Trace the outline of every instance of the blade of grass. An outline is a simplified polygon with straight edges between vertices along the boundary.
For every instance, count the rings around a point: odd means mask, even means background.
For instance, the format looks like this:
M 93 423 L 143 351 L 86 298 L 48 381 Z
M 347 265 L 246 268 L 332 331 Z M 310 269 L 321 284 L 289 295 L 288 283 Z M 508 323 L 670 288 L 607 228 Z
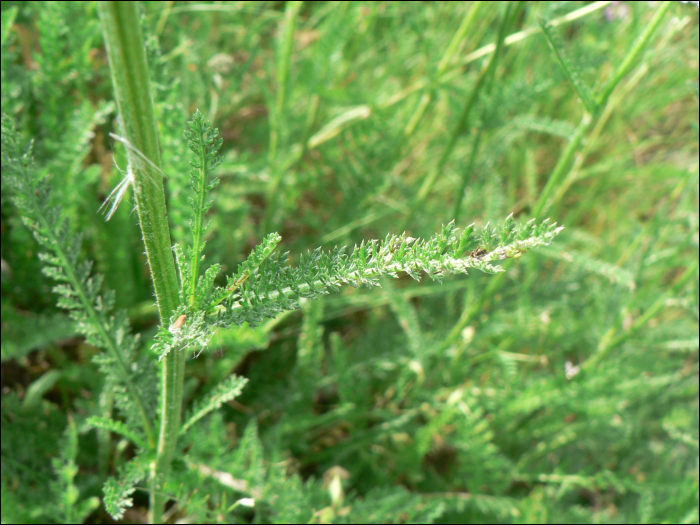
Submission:
M 594 116 L 585 110 L 582 119 L 571 140 L 560 157 L 543 190 L 534 211 L 534 217 L 540 217 L 546 213 L 551 205 L 550 200 L 553 194 L 568 177 L 573 158 L 581 144 L 587 136 L 590 129 L 594 122 Z M 616 72 L 597 101 L 599 107 L 606 105 L 612 92 L 632 66 L 635 60 L 646 47 L 655 31 L 670 7 L 671 2 L 666 1 L 658 7 L 651 20 L 645 27 L 637 38 Z
M 474 166 L 481 142 L 483 130 L 479 128 L 472 142 L 470 154 L 467 168 L 463 171 L 461 184 L 456 196 L 455 206 L 450 220 L 454 219 L 458 223 L 465 191 L 470 177 L 473 172 Z M 509 20 L 515 20 L 523 6 L 522 2 L 518 4 L 513 16 L 508 17 L 508 9 L 505 15 L 499 33 L 496 50 L 489 65 L 489 71 L 485 91 L 486 94 L 490 94 L 492 90 L 495 73 L 496 68 L 503 49 L 503 34 L 508 28 L 510 24 Z M 488 115 L 493 108 L 487 105 L 483 108 L 482 122 L 486 122 L 489 120 Z
M 666 0 L 657 9 L 652 18 L 634 42 L 632 47 L 602 91 L 598 98 L 598 104 L 602 106 L 606 104 L 611 94 L 620 82 L 630 70 L 639 56 L 646 48 L 651 38 L 667 13 L 671 6 L 672 2 Z
M 450 82 L 459 75 L 462 74 L 462 67 L 482 57 L 494 52 L 496 48 L 496 43 L 491 43 L 469 54 L 459 63 L 448 68 L 444 75 L 440 79 L 440 83 Z M 548 22 L 550 27 L 556 27 L 579 19 L 605 7 L 611 4 L 613 1 L 598 1 Z M 425 79 L 421 79 L 399 93 L 380 104 L 379 108 L 387 108 L 401 101 L 412 94 L 426 87 L 429 82 Z M 511 34 L 505 38 L 504 43 L 507 46 L 514 44 L 540 32 L 540 27 L 533 27 Z

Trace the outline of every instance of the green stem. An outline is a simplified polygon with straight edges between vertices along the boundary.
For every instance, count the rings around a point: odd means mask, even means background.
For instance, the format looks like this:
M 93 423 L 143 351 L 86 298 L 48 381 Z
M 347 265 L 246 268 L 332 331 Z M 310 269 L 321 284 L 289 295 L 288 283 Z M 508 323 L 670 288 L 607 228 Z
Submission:
M 429 80 L 426 90 L 421 99 L 404 131 L 404 140 L 412 136 L 426 112 L 435 96 L 435 88 L 440 78 L 452 63 L 459 46 L 476 19 L 484 2 L 476 1 L 468 9 L 467 13 L 451 41 Z
M 162 176 L 159 170 L 152 169 L 135 155 L 138 150 L 157 168 L 161 167 L 160 147 L 153 104 L 150 77 L 139 18 L 137 2 L 107 1 L 98 3 L 116 98 L 126 140 L 134 148 L 129 148 L 129 158 L 133 171 L 134 194 L 162 324 L 168 322 L 179 302 L 177 275 L 171 246 Z M 185 356 L 185 352 L 170 352 L 166 358 L 162 369 L 160 431 L 155 460 L 152 471 L 150 520 L 156 524 L 161 521 L 166 498 L 162 493 L 176 445 L 181 419 Z
M 489 280 L 488 284 L 477 300 L 471 304 L 467 303 L 460 318 L 440 345 L 438 353 L 444 352 L 459 339 L 464 329 L 485 306 L 486 303 L 500 288 L 505 279 L 506 274 L 512 264 L 512 260 L 507 260 L 502 266 L 504 271 L 494 276 Z
M 464 194 L 471 177 L 470 177 L 473 171 L 477 155 L 483 134 L 483 129 L 478 129 L 472 143 L 469 159 L 466 168 L 462 174 L 462 178 L 460 186 L 456 196 L 455 204 L 452 215 L 449 217 L 459 223 L 460 220 L 461 209 L 464 198 Z
M 584 111 L 582 120 L 575 132 L 573 137 L 560 157 L 542 192 L 534 211 L 534 216 L 540 219 L 542 214 L 546 213 L 551 203 L 549 202 L 552 195 L 568 177 L 574 156 L 586 137 L 594 121 L 593 117 L 589 113 Z M 666 1 L 662 4 L 654 14 L 651 20 L 637 38 L 619 67 L 597 100 L 600 107 L 605 106 L 608 102 L 610 96 L 621 80 L 629 71 L 635 61 L 645 48 L 670 7 L 671 2 Z
M 503 17 L 499 28 L 496 49 L 489 63 L 487 74 L 487 81 L 485 92 L 487 95 L 491 93 L 492 89 L 495 70 L 499 59 L 502 53 L 504 40 L 506 31 L 510 26 L 510 21 L 516 18 L 522 8 L 522 3 L 519 3 L 513 16 L 510 15 L 512 4 L 509 4 Z M 464 194 L 474 167 L 483 133 L 481 127 L 477 132 L 472 143 L 470 155 L 467 167 L 462 174 L 462 181 L 458 192 L 457 192 L 454 210 L 450 220 L 459 221 Z M 482 113 L 482 122 L 488 122 L 489 113 L 493 110 L 486 105 Z
M 185 301 L 189 301 L 190 306 L 194 307 L 196 303 L 196 289 L 198 281 L 200 263 L 202 258 L 206 192 L 208 174 L 207 153 L 203 134 L 200 128 L 199 139 L 199 151 L 197 152 L 200 174 L 200 181 L 196 196 L 197 202 L 194 211 L 193 237 L 191 257 L 191 270 L 190 289 Z
M 438 79 L 440 85 L 451 82 L 462 73 L 463 68 L 469 64 L 495 51 L 496 43 L 491 43 L 480 48 L 467 55 L 458 62 L 447 67 L 443 76 Z M 551 28 L 570 23 L 603 8 L 612 3 L 611 1 L 597 1 L 548 22 Z M 429 79 L 421 79 L 378 105 L 376 109 L 386 109 L 399 103 L 414 93 L 423 89 L 429 84 Z M 524 30 L 511 34 L 504 39 L 504 45 L 509 46 L 540 33 L 539 27 L 531 27 Z

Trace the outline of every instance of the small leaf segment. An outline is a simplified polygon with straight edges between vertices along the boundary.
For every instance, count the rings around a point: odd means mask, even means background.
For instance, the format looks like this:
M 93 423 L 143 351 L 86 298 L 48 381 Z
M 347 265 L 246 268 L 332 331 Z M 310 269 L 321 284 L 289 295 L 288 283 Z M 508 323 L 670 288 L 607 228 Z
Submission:
M 195 157 L 191 159 L 190 184 L 195 196 L 188 199 L 193 210 L 193 217 L 190 221 L 190 227 L 193 237 L 193 243 L 189 250 L 190 262 L 190 272 L 187 280 L 182 280 L 182 299 L 192 307 L 197 308 L 202 299 L 197 292 L 208 278 L 213 280 L 219 270 L 218 265 L 211 266 L 201 279 L 196 280 L 191 277 L 198 276 L 200 263 L 205 259 L 203 253 L 205 246 L 204 235 L 209 225 L 205 223 L 205 216 L 212 203 L 207 197 L 207 193 L 214 189 L 221 180 L 210 176 L 214 169 L 221 163 L 222 159 L 218 152 L 224 140 L 218 136 L 218 129 L 213 129 L 197 109 L 189 123 L 185 133 L 190 150 L 194 153 Z

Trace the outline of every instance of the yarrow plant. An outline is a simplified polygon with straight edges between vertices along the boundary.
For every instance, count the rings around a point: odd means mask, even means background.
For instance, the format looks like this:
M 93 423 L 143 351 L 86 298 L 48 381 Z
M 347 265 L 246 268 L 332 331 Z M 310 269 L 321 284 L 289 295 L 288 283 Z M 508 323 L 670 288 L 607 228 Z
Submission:
M 493 262 L 519 257 L 532 248 L 549 244 L 562 229 L 546 220 L 518 225 L 510 215 L 501 226 L 476 229 L 473 224 L 461 231 L 451 222 L 428 240 L 405 235 L 389 235 L 383 240 L 366 241 L 348 251 L 346 247 L 325 251 L 319 248 L 300 257 L 297 265 L 288 264 L 289 254 L 273 253 L 282 237 L 272 232 L 256 247 L 223 287 L 214 285 L 222 267 L 215 263 L 202 273 L 205 225 L 204 216 L 211 203 L 207 195 L 220 181 L 211 174 L 221 160 L 217 153 L 223 141 L 197 111 L 188 123 L 185 135 L 194 154 L 190 182 L 195 196 L 190 199 L 194 216 L 190 222 L 193 242 L 186 250 L 178 244 L 173 247 L 179 273 L 179 303 L 161 326 L 152 349 L 163 362 L 171 355 L 197 355 L 207 346 L 216 329 L 247 324 L 253 327 L 282 312 L 300 308 L 300 299 L 315 299 L 341 289 L 341 285 L 377 287 L 382 277 L 397 277 L 401 271 L 419 281 L 423 273 L 436 280 L 449 273 L 467 274 L 470 268 L 493 274 L 504 270 Z M 52 206 L 49 180 L 34 175 L 31 143 L 24 150 L 10 117 L 2 116 L 2 139 L 4 175 L 16 192 L 15 202 L 25 215 L 25 223 L 48 253 L 39 256 L 46 264 L 45 273 L 60 283 L 53 289 L 60 297 L 58 305 L 70 311 L 89 343 L 107 351 L 99 359 L 100 368 L 120 390 L 119 407 L 126 422 L 105 418 L 91 417 L 91 425 L 120 433 L 141 449 L 135 459 L 121 469 L 120 479 L 110 479 L 105 487 L 105 504 L 112 517 L 119 519 L 130 504 L 135 485 L 157 466 L 158 452 L 152 419 L 156 412 L 156 392 L 148 386 L 155 371 L 147 356 L 137 357 L 138 338 L 131 336 L 124 312 L 113 314 L 114 291 L 101 292 L 103 276 L 91 273 L 92 264 L 79 261 L 80 235 L 71 239 L 69 222 L 62 215 L 60 206 Z M 239 395 L 247 379 L 233 375 L 191 410 L 188 418 L 178 429 L 173 441 L 208 413 Z M 161 403 L 160 420 L 165 417 Z
M 2 522 L 146 522 L 395 523 L 549 521 L 697 522 L 697 364 L 698 294 L 697 223 L 697 61 L 697 8 L 680 3 L 629 4 L 624 17 L 604 23 L 607 3 L 430 3 L 408 11 L 398 3 L 308 3 L 205 5 L 195 13 L 164 4 L 37 2 L 3 9 L 2 28 L 2 118 L 3 241 L 2 270 Z M 551 215 L 568 228 L 549 245 L 561 228 L 542 220 Z M 671 124 L 674 133 L 658 136 L 659 122 Z M 633 121 L 636 141 L 625 140 Z
M 300 308 L 302 300 L 313 300 L 341 289 L 342 285 L 374 287 L 385 277 L 397 277 L 402 271 L 418 281 L 424 274 L 438 282 L 445 274 L 467 274 L 470 268 L 493 274 L 503 271 L 495 262 L 519 257 L 531 249 L 549 244 L 562 228 L 546 220 L 518 225 L 510 215 L 501 226 L 476 228 L 473 224 L 461 230 L 452 222 L 427 240 L 401 234 L 364 242 L 353 248 L 337 247 L 329 251 L 318 249 L 300 256 L 296 264 L 289 264 L 289 254 L 275 251 L 282 237 L 270 232 L 222 286 L 216 284 L 222 268 L 216 263 L 203 270 L 207 210 L 211 207 L 210 193 L 220 182 L 212 173 L 221 162 L 222 139 L 197 110 L 184 131 L 192 155 L 190 176 L 192 217 L 190 223 L 192 238 L 190 246 L 171 245 L 166 215 L 159 149 L 149 79 L 136 8 L 132 3 L 104 2 L 100 7 L 125 142 L 130 143 L 130 175 L 162 322 L 152 348 L 158 357 L 158 365 L 139 349 L 139 338 L 131 335 L 125 312 L 114 312 L 115 292 L 102 290 L 103 279 L 80 257 L 81 235 L 71 236 L 69 223 L 51 197 L 49 178 L 35 174 L 31 143 L 25 147 L 10 118 L 2 116 L 3 180 L 14 188 L 16 205 L 22 210 L 25 222 L 47 253 L 41 255 L 46 274 L 58 282 L 55 288 L 61 307 L 69 310 L 89 343 L 106 351 L 97 360 L 108 380 L 105 384 L 116 392 L 120 418 L 92 417 L 91 425 L 117 433 L 134 444 L 137 451 L 132 460 L 119 468 L 119 476 L 106 482 L 104 502 L 109 513 L 118 520 L 133 503 L 132 495 L 141 479 L 149 482 L 151 521 L 161 522 L 166 502 L 175 494 L 168 481 L 177 441 L 195 422 L 240 394 L 247 380 L 234 374 L 193 405 L 182 423 L 185 356 L 196 356 L 206 348 L 217 329 L 245 325 L 255 327 L 282 312 Z M 153 380 L 160 366 L 160 384 Z

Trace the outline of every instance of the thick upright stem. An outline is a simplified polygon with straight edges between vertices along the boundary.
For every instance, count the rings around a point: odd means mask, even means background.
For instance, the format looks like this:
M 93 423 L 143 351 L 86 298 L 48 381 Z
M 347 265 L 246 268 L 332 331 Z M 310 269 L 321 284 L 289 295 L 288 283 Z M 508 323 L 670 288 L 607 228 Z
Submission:
M 98 3 L 112 76 L 125 142 L 128 146 L 129 160 L 133 176 L 134 194 L 162 324 L 168 322 L 179 302 L 178 285 L 170 238 L 162 176 L 160 148 L 152 97 L 150 78 L 143 38 L 141 33 L 137 2 L 108 1 Z M 176 445 L 180 425 L 184 374 L 184 352 L 171 352 L 163 364 L 161 388 L 161 422 L 156 459 L 153 466 L 151 484 L 151 521 L 160 523 L 165 502 L 163 487 Z

